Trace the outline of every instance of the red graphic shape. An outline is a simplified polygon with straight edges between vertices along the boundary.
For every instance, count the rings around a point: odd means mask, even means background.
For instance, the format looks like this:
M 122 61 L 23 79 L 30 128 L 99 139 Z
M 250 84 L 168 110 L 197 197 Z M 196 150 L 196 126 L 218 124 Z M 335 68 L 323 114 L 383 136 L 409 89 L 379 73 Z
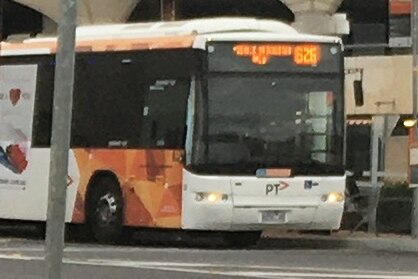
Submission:
M 128 189 L 128 187 L 124 187 L 123 190 L 124 190 L 125 216 L 125 225 L 130 226 L 155 226 L 153 217 L 149 211 L 146 208 L 140 198 Z
M 14 88 L 9 91 L 9 97 L 12 104 L 14 106 L 18 103 L 21 97 L 21 90 L 16 88 Z
M 289 184 L 285 182 L 281 181 L 280 182 L 280 187 L 278 189 L 281 191 L 287 189 L 289 186 Z
M 26 168 L 28 164 L 28 162 L 26 159 L 25 155 L 21 150 L 18 145 L 11 145 L 6 148 L 6 149 L 11 165 L 13 166 L 18 174 L 21 174 Z

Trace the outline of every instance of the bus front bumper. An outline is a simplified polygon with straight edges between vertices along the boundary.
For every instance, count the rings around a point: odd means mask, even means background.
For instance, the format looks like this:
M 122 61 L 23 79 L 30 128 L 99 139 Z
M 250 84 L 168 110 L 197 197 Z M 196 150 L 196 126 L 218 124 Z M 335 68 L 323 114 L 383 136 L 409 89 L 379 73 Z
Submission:
M 248 206 L 235 206 L 231 203 L 215 204 L 201 204 L 194 207 L 193 212 L 184 219 L 183 225 L 183 229 L 198 230 L 229 231 L 241 231 L 270 229 L 268 228 L 303 230 L 337 230 L 340 228 L 344 205 L 343 203 L 324 203 L 317 205 L 295 206 L 256 207 Z

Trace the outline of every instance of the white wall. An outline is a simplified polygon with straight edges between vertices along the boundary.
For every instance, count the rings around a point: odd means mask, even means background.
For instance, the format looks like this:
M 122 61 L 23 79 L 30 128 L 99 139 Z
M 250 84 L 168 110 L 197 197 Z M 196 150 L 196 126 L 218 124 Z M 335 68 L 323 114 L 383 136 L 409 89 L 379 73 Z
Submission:
M 359 78 L 359 74 L 350 74 L 346 75 L 345 97 L 346 101 L 347 113 L 351 115 L 356 114 L 408 114 L 412 113 L 411 96 L 412 79 L 411 78 L 412 63 L 411 56 L 375 56 L 371 57 L 350 57 L 345 59 L 346 69 L 360 68 L 364 69 L 363 85 L 364 91 L 364 98 L 365 104 L 361 107 L 356 107 L 354 101 L 354 95 L 352 81 Z M 379 105 L 378 102 L 388 102 Z

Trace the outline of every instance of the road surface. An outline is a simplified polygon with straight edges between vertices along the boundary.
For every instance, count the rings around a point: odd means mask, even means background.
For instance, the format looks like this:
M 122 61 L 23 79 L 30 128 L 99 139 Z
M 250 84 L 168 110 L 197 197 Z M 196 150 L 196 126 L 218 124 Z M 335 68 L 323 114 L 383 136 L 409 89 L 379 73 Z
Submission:
M 143 279 L 150 278 L 171 278 L 175 279 L 200 278 L 278 278 L 296 279 L 309 278 L 315 279 L 324 278 L 388 279 L 407 279 L 418 278 L 417 254 L 408 254 L 351 250 L 339 248 L 333 249 L 312 249 L 308 247 L 287 248 L 269 247 L 268 243 L 252 249 L 233 249 L 229 250 L 219 249 L 161 248 L 130 246 L 104 246 L 92 244 L 82 244 L 72 243 L 67 245 L 65 252 L 64 278 L 72 279 L 139 278 Z M 43 241 L 2 237 L 0 241 L 0 279 L 43 279 Z

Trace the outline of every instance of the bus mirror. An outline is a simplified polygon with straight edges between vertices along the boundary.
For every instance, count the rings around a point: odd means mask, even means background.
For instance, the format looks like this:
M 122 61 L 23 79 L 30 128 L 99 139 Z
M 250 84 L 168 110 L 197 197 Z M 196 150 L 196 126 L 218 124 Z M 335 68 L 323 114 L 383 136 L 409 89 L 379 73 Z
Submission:
M 357 106 L 362 106 L 364 105 L 364 101 L 363 88 L 362 80 L 355 80 L 353 83 L 354 90 L 355 104 Z

